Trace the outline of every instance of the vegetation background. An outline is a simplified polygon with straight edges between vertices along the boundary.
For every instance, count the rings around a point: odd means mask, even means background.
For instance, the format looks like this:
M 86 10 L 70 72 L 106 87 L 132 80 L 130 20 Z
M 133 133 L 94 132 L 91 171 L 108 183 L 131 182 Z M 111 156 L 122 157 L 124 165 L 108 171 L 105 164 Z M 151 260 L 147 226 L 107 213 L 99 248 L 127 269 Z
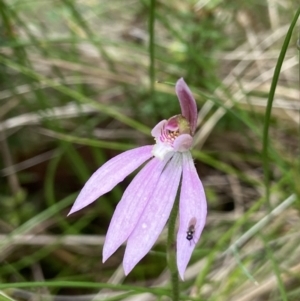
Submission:
M 54 300 L 58 301 L 121 300 L 170 300 L 170 281 L 166 265 L 164 232 L 153 249 L 126 278 L 121 267 L 124 246 L 103 265 L 101 259 L 102 246 L 107 228 L 115 207 L 132 177 L 128 178 L 100 200 L 68 218 L 67 214 L 77 194 L 91 174 L 107 160 L 124 150 L 153 142 L 150 131 L 157 122 L 178 113 L 179 107 L 173 84 L 182 76 L 195 94 L 200 111 L 194 151 L 195 163 L 206 190 L 209 209 L 207 224 L 186 273 L 186 281 L 181 283 L 181 300 L 238 301 L 300 300 L 300 250 L 299 95 L 299 49 L 297 45 L 297 30 L 293 34 L 281 67 L 280 80 L 271 87 L 274 71 L 289 27 L 298 8 L 295 1 L 243 1 L 197 0 L 179 1 L 129 0 L 125 1 L 75 0 L 0 0 L 0 209 L 0 300 Z M 271 118 L 266 115 L 267 101 L 276 89 Z

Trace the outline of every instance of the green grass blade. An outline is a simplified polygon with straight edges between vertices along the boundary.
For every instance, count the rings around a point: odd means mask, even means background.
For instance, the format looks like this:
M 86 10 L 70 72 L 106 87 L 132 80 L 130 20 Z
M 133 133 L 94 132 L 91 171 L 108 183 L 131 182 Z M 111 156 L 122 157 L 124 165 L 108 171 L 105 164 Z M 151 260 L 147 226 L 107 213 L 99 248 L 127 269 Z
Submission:
M 266 109 L 265 114 L 263 134 L 263 140 L 262 138 L 263 144 L 262 155 L 263 159 L 264 179 L 265 184 L 266 200 L 267 204 L 269 204 L 270 192 L 270 186 L 269 188 L 270 182 L 269 157 L 269 153 L 268 149 L 269 145 L 269 128 L 272 108 L 273 102 L 278 81 L 280 75 L 280 71 L 292 36 L 293 31 L 299 17 L 300 13 L 300 7 L 295 14 L 292 21 L 287 33 L 282 47 L 278 59 L 274 72 L 274 74 L 271 85 Z

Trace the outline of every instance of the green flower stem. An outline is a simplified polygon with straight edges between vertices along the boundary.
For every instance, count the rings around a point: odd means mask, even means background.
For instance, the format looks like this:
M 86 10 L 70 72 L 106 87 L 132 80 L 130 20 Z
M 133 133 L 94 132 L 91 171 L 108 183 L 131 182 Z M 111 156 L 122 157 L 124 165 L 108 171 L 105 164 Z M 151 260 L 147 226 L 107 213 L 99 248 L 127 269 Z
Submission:
M 178 213 L 179 205 L 178 198 L 176 198 L 169 220 L 168 225 L 168 229 L 167 250 L 167 256 L 168 266 L 170 270 L 171 275 L 172 295 L 172 300 L 174 301 L 178 301 L 179 299 L 179 283 L 178 272 L 176 262 L 176 247 L 175 232 L 176 220 Z

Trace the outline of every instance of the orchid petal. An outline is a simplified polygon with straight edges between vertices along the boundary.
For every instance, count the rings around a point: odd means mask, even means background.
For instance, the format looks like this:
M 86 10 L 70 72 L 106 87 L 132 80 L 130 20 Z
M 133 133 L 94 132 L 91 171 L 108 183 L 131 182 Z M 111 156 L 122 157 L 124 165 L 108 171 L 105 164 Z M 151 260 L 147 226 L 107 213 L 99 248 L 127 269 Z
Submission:
M 187 134 L 182 134 L 175 139 L 174 144 L 174 149 L 175 151 L 184 152 L 189 150 L 192 146 L 193 141 L 193 137 L 191 135 Z
M 181 115 L 176 115 L 172 117 L 168 119 L 168 120 L 165 127 L 167 131 L 168 130 L 171 131 L 175 131 L 179 130 L 179 120 L 182 119 Z
M 163 120 L 161 121 L 152 129 L 151 134 L 153 137 L 158 138 L 159 138 L 164 127 L 167 122 L 167 120 Z
M 198 118 L 196 102 L 189 88 L 182 77 L 177 81 L 175 89 L 180 103 L 182 114 L 182 116 L 186 118 L 189 122 L 190 124 L 192 137 L 194 134 L 196 129 L 197 123 L 197 116 Z
M 93 202 L 98 198 L 111 190 L 119 183 L 124 180 L 124 178 L 136 169 L 147 160 L 153 156 L 151 152 L 153 147 L 152 145 L 148 145 L 124 152 L 120 154 L 108 161 L 97 170 L 88 180 L 75 201 L 69 215 L 87 206 Z
M 162 161 L 158 160 L 157 158 L 153 158 L 135 177 L 125 191 L 121 200 L 117 206 L 114 213 L 107 232 L 103 250 L 103 263 L 119 248 L 121 244 L 125 242 L 135 227 L 142 213 L 153 193 L 155 187 L 165 166 L 171 157 L 169 157 Z
M 205 194 L 202 184 L 199 178 L 190 152 L 183 153 L 183 169 L 182 182 L 179 207 L 179 229 L 177 235 L 177 266 L 181 278 L 184 279 L 184 273 L 193 251 L 200 237 L 206 221 L 207 210 L 207 206 Z M 194 227 L 194 232 L 191 240 L 187 240 L 187 232 L 192 223 Z
M 167 165 L 162 173 L 152 196 L 144 210 L 135 228 L 128 239 L 123 262 L 124 271 L 126 275 L 130 272 L 137 263 L 144 257 L 154 244 L 164 227 L 172 209 L 178 188 L 182 170 L 182 157 L 181 153 L 175 153 L 171 161 Z

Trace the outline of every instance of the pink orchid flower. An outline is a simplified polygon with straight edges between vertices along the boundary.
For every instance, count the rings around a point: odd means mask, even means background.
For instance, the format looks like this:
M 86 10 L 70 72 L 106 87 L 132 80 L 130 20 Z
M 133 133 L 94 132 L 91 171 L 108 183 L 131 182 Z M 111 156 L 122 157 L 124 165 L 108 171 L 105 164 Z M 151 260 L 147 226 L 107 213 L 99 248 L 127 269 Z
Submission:
M 157 144 L 144 146 L 121 153 L 107 162 L 96 171 L 86 183 L 76 200 L 69 214 L 73 213 L 87 206 L 104 194 L 111 190 L 127 176 L 144 163 L 147 162 L 127 188 L 115 210 L 114 214 L 110 223 L 103 249 L 103 263 L 127 240 L 127 244 L 123 261 L 124 272 L 126 276 L 134 267 L 149 251 L 155 243 L 167 222 L 180 185 L 179 214 L 179 226 L 177 236 L 177 265 L 180 276 L 183 280 L 185 270 L 206 222 L 207 208 L 205 193 L 197 172 L 190 152 L 197 123 L 197 108 L 195 100 L 185 81 L 181 77 L 176 84 L 176 92 L 180 103 L 182 114 L 160 122 L 154 127 L 151 133 Z

